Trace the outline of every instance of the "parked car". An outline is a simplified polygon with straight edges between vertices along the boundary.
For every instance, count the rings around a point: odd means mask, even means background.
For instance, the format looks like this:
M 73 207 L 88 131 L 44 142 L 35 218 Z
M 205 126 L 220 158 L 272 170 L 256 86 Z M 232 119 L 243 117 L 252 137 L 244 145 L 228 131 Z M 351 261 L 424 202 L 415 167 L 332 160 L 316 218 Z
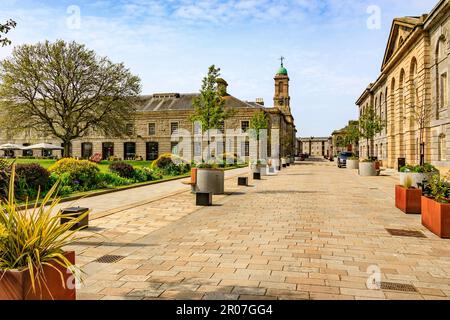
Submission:
M 347 159 L 354 156 L 355 155 L 351 152 L 343 152 L 341 153 L 340 153 L 337 160 L 337 164 L 339 168 L 341 168 L 346 167 Z

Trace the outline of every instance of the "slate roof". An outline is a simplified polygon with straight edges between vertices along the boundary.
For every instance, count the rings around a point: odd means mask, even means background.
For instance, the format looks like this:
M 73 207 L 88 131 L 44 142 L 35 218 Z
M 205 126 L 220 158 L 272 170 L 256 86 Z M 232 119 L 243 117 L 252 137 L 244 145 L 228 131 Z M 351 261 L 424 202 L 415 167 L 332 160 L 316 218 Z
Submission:
M 145 112 L 152 111 L 159 111 L 182 110 L 189 110 L 193 109 L 193 99 L 200 94 L 194 93 L 183 94 L 175 93 L 160 93 L 151 95 L 141 96 L 136 104 L 137 111 Z M 230 95 L 224 97 L 226 107 L 235 109 L 242 108 L 251 108 L 262 107 L 261 105 L 245 102 Z

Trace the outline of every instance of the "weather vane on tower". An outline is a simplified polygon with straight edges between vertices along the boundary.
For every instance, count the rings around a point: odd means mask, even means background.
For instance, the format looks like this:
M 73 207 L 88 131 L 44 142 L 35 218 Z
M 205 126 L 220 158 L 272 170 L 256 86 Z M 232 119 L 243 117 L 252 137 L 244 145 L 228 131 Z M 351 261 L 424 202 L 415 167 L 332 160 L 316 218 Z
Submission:
M 284 63 L 285 57 L 281 56 L 279 60 L 281 61 L 281 66 L 284 67 Z

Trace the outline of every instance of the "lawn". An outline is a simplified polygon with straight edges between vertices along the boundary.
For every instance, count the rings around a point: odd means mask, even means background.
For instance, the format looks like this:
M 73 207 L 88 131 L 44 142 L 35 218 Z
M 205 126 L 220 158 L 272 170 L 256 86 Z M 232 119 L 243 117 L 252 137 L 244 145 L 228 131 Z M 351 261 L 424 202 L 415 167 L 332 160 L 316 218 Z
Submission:
M 56 162 L 56 160 L 40 159 L 17 159 L 14 163 L 21 164 L 28 164 L 37 163 L 41 165 L 43 167 L 47 169 L 51 166 Z M 139 167 L 149 167 L 151 163 L 151 161 L 123 161 L 131 165 L 136 168 Z M 109 172 L 109 165 L 113 162 L 107 161 L 102 161 L 98 164 L 101 172 Z

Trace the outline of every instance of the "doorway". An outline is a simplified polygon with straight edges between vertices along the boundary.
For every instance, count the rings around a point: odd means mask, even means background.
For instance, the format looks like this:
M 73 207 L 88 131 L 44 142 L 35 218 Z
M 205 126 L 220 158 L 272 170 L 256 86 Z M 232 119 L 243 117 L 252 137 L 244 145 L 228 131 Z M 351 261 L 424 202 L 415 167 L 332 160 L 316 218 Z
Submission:
M 147 142 L 146 145 L 146 160 L 149 161 L 153 161 L 157 159 L 159 155 L 159 144 L 156 142 Z

